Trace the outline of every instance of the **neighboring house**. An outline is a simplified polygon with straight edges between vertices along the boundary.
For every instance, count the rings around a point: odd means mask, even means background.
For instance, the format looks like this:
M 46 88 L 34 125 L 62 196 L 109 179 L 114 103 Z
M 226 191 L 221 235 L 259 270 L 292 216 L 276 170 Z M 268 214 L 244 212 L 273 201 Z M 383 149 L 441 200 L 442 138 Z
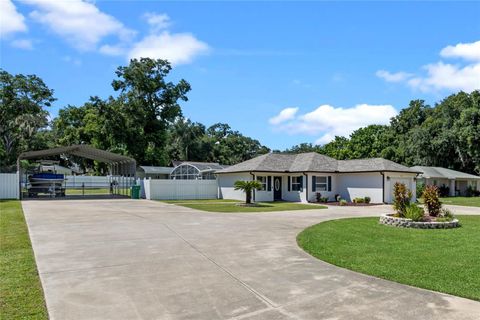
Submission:
M 262 184 L 262 190 L 254 192 L 255 201 L 269 201 L 280 200 L 306 202 L 311 201 L 316 201 L 316 192 L 320 192 L 323 197 L 328 197 L 332 202 L 336 194 L 350 202 L 357 197 L 370 197 L 372 203 L 391 203 L 393 199 L 393 185 L 397 182 L 405 183 L 415 197 L 416 186 L 415 179 L 419 172 L 391 161 L 379 158 L 354 160 L 336 160 L 327 156 L 316 153 L 286 154 L 281 153 L 268 153 L 227 168 L 216 171 L 219 187 L 220 198 L 244 200 L 245 196 L 242 191 L 234 190 L 234 183 L 238 180 L 259 180 Z
M 465 195 L 468 186 L 475 190 L 480 190 L 480 176 L 470 174 L 441 167 L 415 166 L 410 168 L 421 173 L 419 176 L 419 182 L 428 185 L 434 185 L 439 187 L 444 186 L 449 188 L 449 195 L 452 196 Z
M 136 171 L 136 176 L 141 179 L 145 178 L 158 179 L 169 179 L 170 173 L 171 173 L 173 169 L 172 167 L 152 166 L 139 166 Z
M 170 175 L 170 179 L 177 180 L 216 180 L 215 171 L 227 168 L 228 166 L 217 163 L 198 162 L 184 161 L 174 161 L 171 163 L 175 166 L 172 171 Z

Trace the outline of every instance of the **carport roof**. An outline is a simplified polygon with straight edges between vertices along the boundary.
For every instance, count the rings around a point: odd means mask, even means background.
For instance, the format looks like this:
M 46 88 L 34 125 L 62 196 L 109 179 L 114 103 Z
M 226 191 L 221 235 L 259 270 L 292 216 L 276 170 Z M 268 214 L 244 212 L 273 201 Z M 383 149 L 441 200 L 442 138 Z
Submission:
M 423 172 L 420 175 L 421 178 L 432 178 L 455 179 L 476 179 L 480 180 L 480 176 L 478 176 L 458 171 L 441 167 L 419 166 L 413 166 L 412 169 Z
M 73 145 L 71 146 L 58 147 L 49 149 L 33 151 L 24 152 L 20 154 L 18 158 L 19 160 L 26 159 L 37 159 L 42 157 L 46 157 L 64 154 L 70 154 L 89 159 L 107 163 L 111 164 L 114 163 L 135 163 L 135 160 L 132 158 L 111 152 L 103 150 L 98 149 L 88 145 Z

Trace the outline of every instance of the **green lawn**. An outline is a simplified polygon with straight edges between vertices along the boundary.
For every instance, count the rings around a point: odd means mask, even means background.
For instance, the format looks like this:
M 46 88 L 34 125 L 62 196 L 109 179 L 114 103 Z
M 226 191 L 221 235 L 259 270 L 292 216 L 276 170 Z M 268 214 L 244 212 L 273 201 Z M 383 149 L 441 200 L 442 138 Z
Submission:
M 82 195 L 84 191 L 85 196 L 86 195 L 99 194 L 110 194 L 110 189 L 108 188 L 85 188 L 83 191 L 82 188 L 68 188 L 64 191 L 66 191 L 66 195 Z
M 441 202 L 445 204 L 456 205 L 465 206 L 469 206 L 480 207 L 480 197 L 446 197 L 444 198 L 440 198 Z
M 359 218 L 335 220 L 321 223 L 308 228 L 298 235 L 297 242 L 305 251 L 318 258 L 341 267 L 401 283 L 460 296 L 480 301 L 480 256 L 479 252 L 480 244 L 480 216 L 458 216 L 463 226 L 456 229 L 427 230 L 411 229 L 404 229 L 380 225 L 377 218 Z
M 262 202 L 256 203 L 260 206 L 252 207 L 247 207 L 237 206 L 234 201 L 227 203 L 223 200 L 220 199 L 215 201 L 209 200 L 197 200 L 190 202 L 180 202 L 174 203 L 181 206 L 188 207 L 194 209 L 212 212 L 267 212 L 280 211 L 297 210 L 320 209 L 325 209 L 325 206 L 315 205 L 311 205 L 298 203 L 288 202 Z
M 0 200 L 0 309 L 0 318 L 5 319 L 48 319 L 42 290 L 29 237 L 27 228 L 21 206 L 19 201 L 6 201 Z

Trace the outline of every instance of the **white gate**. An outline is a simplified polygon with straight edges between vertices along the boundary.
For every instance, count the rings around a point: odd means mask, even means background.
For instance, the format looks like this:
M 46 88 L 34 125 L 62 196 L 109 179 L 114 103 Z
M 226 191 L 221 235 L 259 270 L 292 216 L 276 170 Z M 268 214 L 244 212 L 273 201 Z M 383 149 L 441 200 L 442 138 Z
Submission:
M 19 199 L 19 178 L 17 173 L 0 173 L 0 199 Z

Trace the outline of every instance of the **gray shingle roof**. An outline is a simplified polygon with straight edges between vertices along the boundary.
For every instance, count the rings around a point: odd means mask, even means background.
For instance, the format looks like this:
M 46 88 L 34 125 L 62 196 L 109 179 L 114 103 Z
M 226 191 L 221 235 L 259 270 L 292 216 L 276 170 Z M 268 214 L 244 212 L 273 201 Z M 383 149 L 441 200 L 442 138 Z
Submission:
M 371 159 L 347 160 L 338 160 L 316 153 L 313 152 L 309 153 L 292 154 L 278 153 L 271 153 L 259 156 L 216 172 L 217 173 L 250 172 L 250 171 L 261 172 L 354 172 L 388 171 L 417 173 L 417 171 L 391 161 L 379 158 Z
M 456 179 L 479 179 L 480 181 L 480 176 L 478 176 L 458 171 L 441 167 L 418 166 L 415 166 L 411 168 L 423 173 L 419 177 L 426 178 L 433 178 Z
M 170 174 L 173 169 L 173 167 L 152 166 L 138 166 L 147 174 Z

